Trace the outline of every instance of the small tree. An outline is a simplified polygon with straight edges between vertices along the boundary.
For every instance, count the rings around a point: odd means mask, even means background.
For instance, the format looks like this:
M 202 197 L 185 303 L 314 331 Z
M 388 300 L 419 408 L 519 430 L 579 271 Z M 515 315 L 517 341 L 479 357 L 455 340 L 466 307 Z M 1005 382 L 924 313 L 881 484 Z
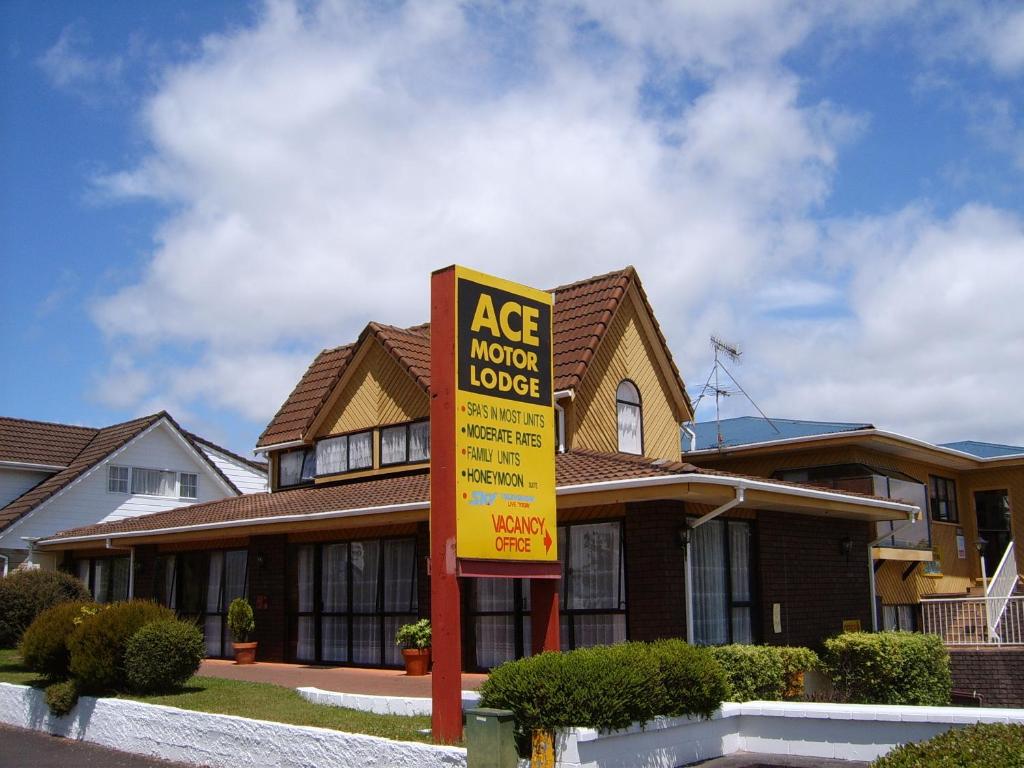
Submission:
M 430 647 L 432 637 L 430 621 L 427 619 L 422 619 L 416 622 L 404 625 L 396 632 L 396 644 L 406 648 L 426 649 Z
M 245 643 L 255 628 L 254 615 L 250 603 L 244 598 L 237 598 L 229 605 L 228 616 L 228 627 L 235 643 Z

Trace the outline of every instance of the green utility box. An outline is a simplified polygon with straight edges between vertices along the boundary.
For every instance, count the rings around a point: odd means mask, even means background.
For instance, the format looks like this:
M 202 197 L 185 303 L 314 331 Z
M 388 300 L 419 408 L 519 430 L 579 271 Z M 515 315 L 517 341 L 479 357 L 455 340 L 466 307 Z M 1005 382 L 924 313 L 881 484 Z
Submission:
M 514 716 L 512 711 L 486 708 L 475 708 L 466 711 L 465 735 L 467 751 L 467 768 L 516 768 L 518 761 L 514 731 Z

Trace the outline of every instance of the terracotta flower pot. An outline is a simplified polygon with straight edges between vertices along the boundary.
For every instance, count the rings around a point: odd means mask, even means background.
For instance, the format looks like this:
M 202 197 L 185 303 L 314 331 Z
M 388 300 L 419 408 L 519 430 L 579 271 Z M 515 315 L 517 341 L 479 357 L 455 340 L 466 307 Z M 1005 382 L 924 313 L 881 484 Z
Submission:
M 255 660 L 257 646 L 257 642 L 253 642 L 239 643 L 233 643 L 233 648 L 236 664 L 253 664 Z
M 402 649 L 402 654 L 404 659 L 406 672 L 407 676 L 422 676 L 427 674 L 429 669 L 431 652 L 431 648 L 420 649 L 414 648 Z

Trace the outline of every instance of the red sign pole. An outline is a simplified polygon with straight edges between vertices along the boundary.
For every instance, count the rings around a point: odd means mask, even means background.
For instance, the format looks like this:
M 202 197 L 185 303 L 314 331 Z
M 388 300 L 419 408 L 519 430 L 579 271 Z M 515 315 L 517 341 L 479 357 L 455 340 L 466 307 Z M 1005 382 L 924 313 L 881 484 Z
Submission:
M 460 586 L 457 575 L 455 473 L 455 338 L 456 280 L 454 266 L 431 274 L 431 395 L 430 410 L 431 438 L 430 528 L 432 656 L 432 734 L 435 741 L 441 743 L 457 743 L 462 737 L 461 682 L 462 663 Z

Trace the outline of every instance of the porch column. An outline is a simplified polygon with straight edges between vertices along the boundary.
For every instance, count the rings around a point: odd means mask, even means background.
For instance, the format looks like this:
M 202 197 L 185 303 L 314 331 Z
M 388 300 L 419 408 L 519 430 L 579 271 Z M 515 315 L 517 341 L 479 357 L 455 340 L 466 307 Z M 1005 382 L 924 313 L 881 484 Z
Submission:
M 561 582 L 557 579 L 530 579 L 532 613 L 531 618 L 531 640 L 533 652 L 552 651 L 560 650 L 559 586 Z

